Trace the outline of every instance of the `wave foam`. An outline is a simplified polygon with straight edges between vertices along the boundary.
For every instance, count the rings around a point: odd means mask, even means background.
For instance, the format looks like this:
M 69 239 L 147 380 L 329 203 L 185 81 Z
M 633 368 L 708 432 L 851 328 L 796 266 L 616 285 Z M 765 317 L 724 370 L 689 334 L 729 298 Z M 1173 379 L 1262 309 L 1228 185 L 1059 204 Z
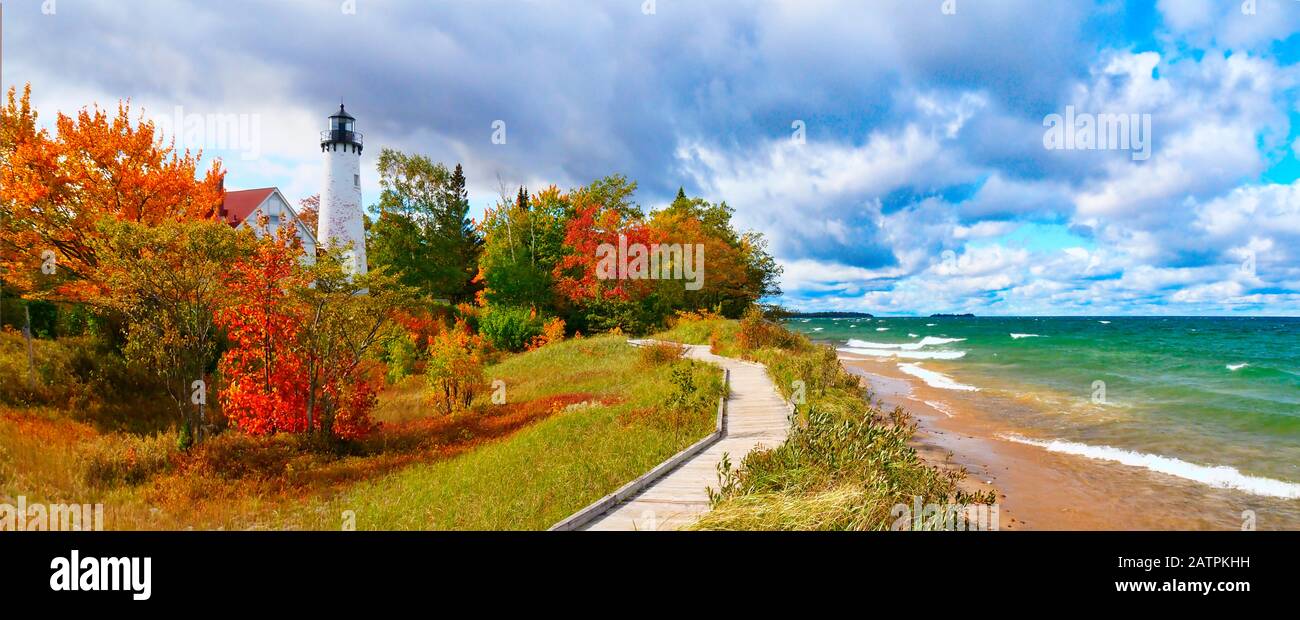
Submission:
M 1037 446 L 1051 451 L 1134 466 L 1201 483 L 1212 487 L 1238 490 L 1258 495 L 1289 499 L 1300 499 L 1300 484 L 1244 474 L 1231 466 L 1209 466 L 1192 463 L 1175 458 L 1143 453 L 1107 446 L 1096 446 L 1059 440 L 1046 441 L 1030 439 L 1015 435 L 999 435 L 1004 439 L 1023 444 Z
M 928 336 L 919 341 L 908 343 L 877 343 L 854 339 L 847 340 L 846 344 L 850 347 L 876 349 L 898 349 L 910 351 L 914 351 L 919 350 L 927 346 L 935 346 L 948 344 L 967 340 L 963 338 L 945 338 Z
M 980 391 L 977 387 L 961 384 L 947 376 L 931 370 L 921 368 L 919 364 L 913 363 L 901 363 L 897 365 L 903 373 L 918 377 L 928 385 L 935 388 L 942 389 L 965 391 Z
M 1044 337 L 1037 334 L 1027 334 L 1011 333 L 1010 336 L 1012 339 L 1031 338 Z
M 896 357 L 902 359 L 926 360 L 930 359 L 945 360 L 956 360 L 965 356 L 966 351 L 925 351 L 852 347 L 841 347 L 836 350 L 841 352 L 876 357 Z
M 1247 363 L 1239 363 L 1237 364 L 1227 364 L 1226 367 L 1229 371 L 1234 371 L 1234 372 L 1250 365 Z
M 951 409 L 945 404 L 941 402 L 925 400 L 923 403 L 928 406 L 942 413 L 949 418 L 955 417 L 955 415 Z

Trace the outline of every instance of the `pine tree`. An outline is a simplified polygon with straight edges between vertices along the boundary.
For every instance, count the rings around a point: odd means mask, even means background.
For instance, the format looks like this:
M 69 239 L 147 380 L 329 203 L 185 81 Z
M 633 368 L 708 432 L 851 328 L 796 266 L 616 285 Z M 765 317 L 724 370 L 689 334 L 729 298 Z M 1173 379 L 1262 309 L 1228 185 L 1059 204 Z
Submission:
M 454 301 L 470 301 L 478 287 L 472 282 L 476 274 L 483 241 L 478 229 L 468 215 L 470 205 L 462 165 L 458 163 L 450 177 L 442 202 L 439 206 L 437 234 L 443 246 L 447 249 L 447 258 L 454 259 L 448 270 L 449 276 L 448 289 Z

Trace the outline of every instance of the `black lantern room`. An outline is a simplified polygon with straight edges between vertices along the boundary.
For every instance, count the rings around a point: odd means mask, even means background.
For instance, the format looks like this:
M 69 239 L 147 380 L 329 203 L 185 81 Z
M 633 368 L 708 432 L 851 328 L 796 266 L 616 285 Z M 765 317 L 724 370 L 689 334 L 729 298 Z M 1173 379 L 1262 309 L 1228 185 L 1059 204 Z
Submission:
M 353 150 L 357 153 L 361 154 L 363 143 L 363 135 L 355 130 L 355 118 L 346 111 L 342 103 L 339 109 L 334 115 L 329 117 L 329 128 L 321 133 L 321 143 L 322 151 L 331 150 Z

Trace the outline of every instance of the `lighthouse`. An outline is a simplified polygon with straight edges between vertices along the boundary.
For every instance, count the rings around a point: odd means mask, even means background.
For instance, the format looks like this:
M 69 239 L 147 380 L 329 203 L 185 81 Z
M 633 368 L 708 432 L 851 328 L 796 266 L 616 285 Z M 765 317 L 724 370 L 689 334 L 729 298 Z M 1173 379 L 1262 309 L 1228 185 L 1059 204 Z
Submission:
M 329 118 L 328 129 L 322 132 L 320 143 L 325 165 L 325 185 L 320 197 L 317 238 L 322 247 L 343 247 L 351 243 L 351 248 L 346 255 L 347 267 L 353 274 L 364 274 L 368 271 L 364 231 L 364 216 L 361 197 L 360 158 L 363 148 L 362 134 L 355 130 L 355 118 L 349 114 L 341 103 L 339 110 Z

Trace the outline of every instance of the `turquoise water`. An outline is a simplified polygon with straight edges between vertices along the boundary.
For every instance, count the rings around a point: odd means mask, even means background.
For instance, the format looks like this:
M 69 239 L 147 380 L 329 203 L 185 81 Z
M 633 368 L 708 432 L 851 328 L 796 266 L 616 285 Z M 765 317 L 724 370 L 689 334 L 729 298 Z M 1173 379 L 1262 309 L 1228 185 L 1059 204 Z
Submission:
M 1124 317 L 791 319 L 789 327 L 848 352 L 895 361 L 905 370 L 959 400 L 970 399 L 974 405 L 1025 431 L 1022 438 L 1041 446 L 1093 458 L 1116 460 L 1215 486 L 1286 499 L 1300 498 L 1300 318 Z

